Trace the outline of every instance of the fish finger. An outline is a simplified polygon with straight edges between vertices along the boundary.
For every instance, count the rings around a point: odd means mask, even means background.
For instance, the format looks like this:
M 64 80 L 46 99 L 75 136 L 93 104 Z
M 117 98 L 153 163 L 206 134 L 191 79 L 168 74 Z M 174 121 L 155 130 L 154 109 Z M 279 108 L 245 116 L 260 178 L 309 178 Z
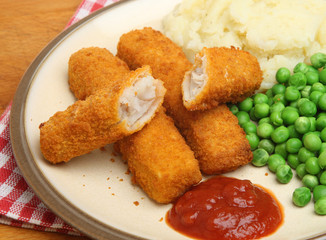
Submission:
M 149 124 L 148 124 L 140 131 L 117 142 L 116 146 L 118 151 L 122 153 L 123 158 L 127 160 L 129 169 L 133 176 L 133 180 L 140 185 L 145 192 L 153 199 L 159 203 L 169 203 L 175 200 L 185 192 L 191 186 L 198 183 L 202 178 L 198 162 L 195 158 L 193 152 L 187 144 L 175 126 L 172 118 L 166 115 L 163 106 L 158 113 Z
M 82 100 L 91 95 L 95 93 L 100 89 L 107 87 L 109 87 L 117 81 L 119 81 L 124 78 L 124 76 L 130 72 L 130 71 L 126 63 L 113 55 L 110 51 L 104 48 L 94 47 L 90 47 L 86 48 L 83 48 L 74 53 L 70 57 L 68 67 L 68 80 L 71 91 L 73 92 L 77 99 Z
M 257 90 L 258 90 L 262 81 L 262 73 L 257 58 L 252 55 L 248 52 L 232 47 L 228 48 L 224 47 L 205 48 L 195 56 L 195 62 L 191 70 L 186 72 L 182 84 L 183 103 L 187 110 L 203 110 L 213 108 L 222 103 L 226 103 L 230 102 L 234 103 L 239 102 L 252 95 Z

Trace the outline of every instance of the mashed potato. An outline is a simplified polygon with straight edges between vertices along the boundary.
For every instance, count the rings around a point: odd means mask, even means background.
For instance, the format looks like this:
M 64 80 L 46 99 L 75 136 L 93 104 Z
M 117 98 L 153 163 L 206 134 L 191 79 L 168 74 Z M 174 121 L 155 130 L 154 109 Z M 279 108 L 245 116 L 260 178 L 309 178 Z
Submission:
M 271 87 L 275 82 L 275 73 L 279 67 L 285 66 L 292 70 L 296 63 L 304 61 L 310 64 L 309 57 L 314 53 L 319 51 L 326 53 L 326 0 L 183 0 L 170 14 L 163 19 L 163 28 L 166 35 L 182 47 L 190 61 L 194 61 L 194 55 L 204 47 L 223 46 L 235 46 L 250 52 L 257 57 L 263 71 L 264 79 L 260 89 L 266 89 Z

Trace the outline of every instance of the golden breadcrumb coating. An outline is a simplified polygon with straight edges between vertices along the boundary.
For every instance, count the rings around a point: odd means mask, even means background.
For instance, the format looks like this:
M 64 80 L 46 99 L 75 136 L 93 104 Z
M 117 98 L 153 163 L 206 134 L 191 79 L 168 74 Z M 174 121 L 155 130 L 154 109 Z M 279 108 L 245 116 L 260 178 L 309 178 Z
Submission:
M 125 75 L 129 73 L 129 69 L 125 62 L 114 56 L 111 52 L 104 48 L 94 47 L 90 47 L 88 48 L 84 48 L 72 54 L 69 60 L 68 69 L 68 80 L 71 91 L 74 93 L 77 99 L 84 100 L 88 96 L 92 95 L 98 90 L 106 87 L 110 87 L 114 82 L 122 79 Z
M 242 165 L 246 164 L 252 160 L 252 154 L 249 143 L 242 128 L 238 124 L 237 118 L 229 110 L 224 103 L 223 104 L 211 110 L 196 112 L 187 111 L 183 104 L 182 97 L 181 87 L 184 75 L 192 66 L 180 48 L 160 32 L 148 27 L 140 30 L 134 30 L 122 35 L 118 44 L 118 51 L 117 56 L 126 62 L 131 69 L 135 69 L 143 65 L 147 65 L 151 66 L 153 72 L 153 76 L 162 80 L 167 91 L 163 105 L 167 110 L 167 114 L 171 116 L 174 120 L 176 125 L 184 136 L 187 142 L 194 152 L 203 173 L 212 174 L 227 172 L 233 170 Z M 219 134 L 228 132 L 229 131 L 233 134 Z
M 194 156 L 194 154 L 176 128 L 172 119 L 165 114 L 162 106 L 161 111 L 155 116 L 153 120 L 140 131 L 117 142 L 116 146 L 118 150 L 127 161 L 130 170 L 133 175 L 133 180 L 142 187 L 143 190 L 154 200 L 160 203 L 170 203 L 185 192 L 191 186 L 198 183 L 202 178 L 197 161 Z
M 187 112 L 183 105 L 182 101 L 181 82 L 184 76 L 186 70 L 191 69 L 192 65 L 186 58 L 181 48 L 179 47 L 161 33 L 150 28 L 143 28 L 145 29 L 132 31 L 123 35 L 120 39 L 118 46 L 117 56 L 126 62 L 131 69 L 136 69 L 144 65 L 148 65 L 152 67 L 153 74 L 164 82 L 164 85 L 167 90 L 164 101 L 164 106 L 167 110 L 168 114 L 175 116 L 182 112 L 180 115 L 187 114 Z
M 183 103 L 188 110 L 201 110 L 210 109 L 222 103 L 226 103 L 231 102 L 235 103 L 243 100 L 247 97 L 252 95 L 257 90 L 258 90 L 262 81 L 262 72 L 257 58 L 248 52 L 232 47 L 228 48 L 224 47 L 215 47 L 213 48 L 204 48 L 195 56 L 195 63 L 190 71 L 186 72 L 183 82 L 182 88 L 183 96 Z
M 191 121 L 191 131 L 187 131 L 187 135 L 188 143 L 200 161 L 200 165 L 203 172 L 207 174 L 223 173 L 231 171 L 236 169 L 240 166 L 247 164 L 252 158 L 252 154 L 249 143 L 246 139 L 246 135 L 242 128 L 238 124 L 238 120 L 224 103 L 213 110 L 205 111 L 205 114 L 201 114 L 201 111 L 196 111 L 195 116 L 195 120 Z
M 45 158 L 52 163 L 66 162 L 70 160 L 71 158 L 85 154 L 95 149 L 99 148 L 128 134 L 125 123 L 119 123 L 120 119 L 118 113 L 118 105 L 115 97 L 106 90 L 102 90 L 91 96 L 85 100 L 79 100 L 65 110 L 55 113 L 47 122 L 40 124 L 40 140 L 41 150 Z
M 126 76 L 125 80 L 118 83 L 111 88 L 104 88 L 91 95 L 85 100 L 79 100 L 70 106 L 64 111 L 57 112 L 46 122 L 40 124 L 40 142 L 41 150 L 45 158 L 52 163 L 66 162 L 73 158 L 87 153 L 114 142 L 139 130 L 154 117 L 155 113 L 159 109 L 162 104 L 165 90 L 161 81 L 158 82 L 161 84 L 161 93 L 157 95 L 158 101 L 156 108 L 154 112 L 147 121 L 142 122 L 142 124 L 135 124 L 136 128 L 128 126 L 127 121 L 121 118 L 119 110 L 121 105 L 120 98 L 126 89 L 131 86 L 137 80 L 139 76 L 150 70 L 148 66 L 136 70 L 131 72 Z

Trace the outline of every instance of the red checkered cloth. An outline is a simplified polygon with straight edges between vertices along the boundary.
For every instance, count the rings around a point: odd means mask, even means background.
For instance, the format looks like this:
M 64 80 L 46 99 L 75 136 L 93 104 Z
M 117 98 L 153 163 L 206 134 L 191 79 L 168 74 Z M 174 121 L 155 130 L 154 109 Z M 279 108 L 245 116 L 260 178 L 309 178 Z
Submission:
M 79 231 L 70 226 L 48 209 L 34 193 L 25 181 L 17 165 L 12 151 L 10 139 L 9 123 L 11 107 L 11 103 L 9 105 L 1 116 L 0 119 L 0 223 L 18 227 L 30 228 L 37 230 L 66 233 L 72 235 L 82 235 Z M 93 12 L 103 7 L 119 1 L 120 0 L 84 0 L 80 5 L 68 24 L 67 27 L 69 26 Z

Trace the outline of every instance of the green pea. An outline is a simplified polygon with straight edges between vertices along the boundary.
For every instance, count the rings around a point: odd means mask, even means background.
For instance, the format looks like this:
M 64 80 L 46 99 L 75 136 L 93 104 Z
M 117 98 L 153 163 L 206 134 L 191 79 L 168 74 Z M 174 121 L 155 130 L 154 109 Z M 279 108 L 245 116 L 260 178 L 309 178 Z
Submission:
M 291 138 L 287 140 L 286 145 L 286 149 L 288 153 L 298 153 L 302 146 L 302 143 L 300 139 L 296 138 Z
M 246 137 L 250 145 L 251 149 L 251 150 L 255 150 L 258 147 L 259 141 L 260 140 L 258 136 L 254 133 L 250 133 L 246 135 Z
M 311 92 L 311 88 L 313 88 L 309 85 L 305 86 L 301 91 L 301 97 L 304 98 L 309 98 Z
M 290 125 L 287 127 L 289 131 L 289 138 L 301 138 L 301 134 L 299 134 L 296 130 L 294 125 Z
M 287 158 L 287 162 L 289 166 L 293 169 L 295 169 L 299 166 L 300 162 L 299 163 L 298 155 L 296 154 L 289 154 Z
M 302 103 L 299 107 L 299 111 L 300 115 L 310 117 L 314 116 L 317 112 L 317 109 L 316 104 L 311 101 L 306 101 Z
M 303 163 L 302 163 L 298 165 L 296 169 L 296 173 L 301 180 L 307 173 L 305 168 L 305 164 Z
M 326 171 L 323 171 L 320 176 L 319 179 L 319 180 L 322 185 L 326 185 Z
M 320 138 L 315 134 L 308 134 L 308 135 L 304 137 L 303 142 L 304 147 L 309 150 L 309 151 L 314 152 L 318 151 L 321 147 L 322 142 Z
M 313 88 L 309 85 L 306 85 L 305 87 L 301 89 L 301 96 L 305 98 L 308 98 L 311 92 L 311 88 Z
M 276 173 L 276 177 L 279 182 L 284 184 L 289 183 L 293 176 L 293 173 L 290 167 L 291 166 L 285 165 L 281 165 L 277 168 Z
M 287 68 L 283 67 L 279 69 L 278 69 L 276 73 L 276 79 L 278 83 L 286 83 L 288 80 L 291 74 L 290 70 Z
M 304 147 L 303 147 L 299 150 L 298 154 L 298 158 L 300 162 L 304 163 L 306 162 L 308 158 L 316 156 L 315 155 L 315 154 Z
M 267 123 L 271 124 L 270 118 L 268 117 L 263 118 L 259 119 L 258 124 L 259 125 L 264 124 L 262 123 Z
M 271 124 L 267 123 L 261 123 L 263 124 L 259 124 L 257 128 L 257 135 L 262 138 L 270 138 L 272 133 L 274 132 L 274 128 Z
M 261 118 L 267 117 L 269 114 L 269 108 L 270 108 L 268 104 L 266 103 L 257 103 L 259 104 L 255 104 L 255 108 L 254 113 L 255 116 L 260 119 Z
M 326 116 L 321 116 L 317 118 L 316 123 L 316 129 L 320 131 L 324 129 L 326 126 Z
M 324 128 L 320 133 L 320 137 L 323 142 L 326 142 L 326 128 Z
M 282 84 L 276 84 L 270 89 L 272 89 L 273 95 L 280 94 L 284 94 L 286 89 L 286 87 Z
M 291 108 L 286 107 L 288 108 L 286 108 L 281 112 L 281 116 L 285 125 L 290 125 L 294 124 L 297 119 L 299 118 L 299 114 L 298 111 L 295 110 Z
M 319 151 L 319 154 L 323 153 L 326 149 L 326 142 L 323 142 Z
M 303 134 L 309 132 L 311 126 L 311 122 L 308 117 L 300 117 L 296 119 L 294 123 L 295 128 L 298 133 Z
M 254 123 L 250 121 L 245 123 L 242 125 L 242 126 L 244 130 L 246 133 L 247 134 L 251 133 L 255 133 L 256 135 L 257 129 L 256 123 L 255 125 Z
M 285 98 L 285 94 L 276 94 L 273 98 L 274 103 L 281 102 L 284 104 L 287 104 L 287 100 Z M 300 93 L 298 90 L 299 94 L 300 94 Z
M 296 108 L 300 107 L 303 103 L 309 101 L 309 99 L 307 98 L 301 98 L 296 101 L 297 103 L 297 104 Z
M 270 106 L 270 113 L 277 112 L 282 112 L 282 111 L 285 107 L 285 105 L 281 102 L 277 102 L 273 104 Z
M 288 155 L 287 151 L 286 150 L 286 143 L 284 142 L 285 143 L 277 144 L 275 147 L 274 153 L 277 154 L 281 155 L 282 157 L 286 159 Z
M 322 169 L 326 169 L 326 153 L 324 150 L 323 152 L 319 154 L 318 159 L 318 164 Z
M 319 109 L 324 110 L 322 111 L 326 111 L 326 93 L 325 93 L 319 98 L 318 105 Z
M 310 57 L 310 60 L 313 67 L 317 69 L 323 67 L 326 63 L 326 54 L 319 52 L 314 54 Z
M 326 85 L 326 68 L 325 68 L 319 72 L 319 81 L 325 85 Z
M 316 131 L 316 118 L 314 117 L 308 117 L 308 119 L 309 119 L 311 124 L 309 132 L 310 131 Z
M 299 90 L 301 90 L 306 86 L 307 80 L 305 74 L 301 72 L 297 72 L 290 76 L 290 77 L 288 81 L 289 86 L 292 86 Z
M 311 72 L 318 73 L 319 75 L 319 70 L 310 65 L 308 65 L 308 72 L 306 73 Z
M 262 93 L 258 93 L 253 97 L 253 101 L 254 105 L 255 105 L 262 103 L 266 103 L 267 105 L 268 101 L 268 96 Z
M 308 135 L 312 134 L 320 138 L 320 132 L 318 131 L 312 131 L 314 132 L 309 132 L 305 133 L 302 137 L 302 141 L 304 141 L 304 140 Z
M 270 114 L 270 119 L 273 125 L 276 126 L 281 126 L 283 124 L 283 120 L 281 116 L 281 112 L 274 112 Z
M 268 152 L 266 150 L 262 149 L 255 149 L 257 150 L 253 151 L 253 158 L 251 162 L 253 165 L 258 167 L 265 166 L 267 163 L 269 156 Z
M 322 92 L 318 91 L 315 91 L 311 92 L 311 93 L 309 97 L 309 100 L 316 104 L 317 106 L 320 98 L 323 94 Z
M 254 121 L 257 121 L 258 119 L 254 114 L 255 107 L 251 108 L 251 110 L 249 112 L 250 119 Z
M 322 83 L 318 82 L 317 82 L 313 84 L 311 88 L 311 92 L 314 91 L 319 91 L 323 93 L 325 93 L 326 91 L 325 87 Z
M 247 122 L 251 121 L 250 120 L 250 117 L 248 113 L 244 111 L 238 111 L 240 112 L 236 113 L 236 117 L 238 118 L 239 125 L 241 126 Z
M 259 148 L 261 148 L 267 151 L 269 153 L 267 154 L 272 154 L 274 151 L 275 147 L 273 142 L 269 139 L 263 139 L 259 142 L 258 147 Z
M 268 167 L 272 172 L 276 172 L 277 168 L 281 165 L 285 165 L 286 163 L 285 159 L 280 155 L 278 154 L 273 154 L 269 156 L 268 161 Z
M 253 99 L 249 97 L 248 97 L 238 104 L 238 106 L 241 112 L 242 111 L 249 112 L 253 106 Z
M 318 163 L 318 158 L 314 157 L 309 157 L 311 158 L 308 158 L 305 164 L 306 170 L 308 173 L 314 175 L 318 174 L 321 170 L 321 169 Z
M 314 187 L 316 187 L 319 183 L 317 176 L 309 174 L 306 174 L 304 177 L 303 175 L 302 182 L 304 186 L 309 188 L 312 191 Z
M 324 185 L 317 185 L 313 190 L 313 197 L 314 201 L 316 201 L 322 197 L 326 197 L 326 186 Z
M 296 87 L 292 86 L 288 86 L 290 87 L 287 87 L 285 92 L 284 97 L 286 101 L 293 101 L 298 100 L 301 96 L 300 92 L 299 91 Z
M 281 126 L 279 127 L 278 127 L 273 131 L 271 135 L 271 139 L 276 143 L 282 143 L 286 141 L 289 137 L 289 131 L 286 126 Z
M 298 189 L 297 187 L 293 193 L 292 197 L 292 201 L 296 206 L 301 207 L 306 206 L 311 200 L 311 192 L 309 188 L 305 187 L 299 187 Z
M 321 215 L 326 215 L 326 197 L 322 197 L 316 201 L 314 205 L 314 210 L 316 214 Z
M 305 74 L 307 79 L 307 84 L 312 85 L 317 82 L 319 81 L 319 76 L 318 72 L 309 71 Z
M 235 115 L 239 112 L 239 110 L 237 106 L 233 104 L 229 106 L 230 111 Z
M 308 72 L 308 65 L 302 62 L 299 63 L 294 67 L 293 72 L 295 73 L 300 72 L 304 73 Z

